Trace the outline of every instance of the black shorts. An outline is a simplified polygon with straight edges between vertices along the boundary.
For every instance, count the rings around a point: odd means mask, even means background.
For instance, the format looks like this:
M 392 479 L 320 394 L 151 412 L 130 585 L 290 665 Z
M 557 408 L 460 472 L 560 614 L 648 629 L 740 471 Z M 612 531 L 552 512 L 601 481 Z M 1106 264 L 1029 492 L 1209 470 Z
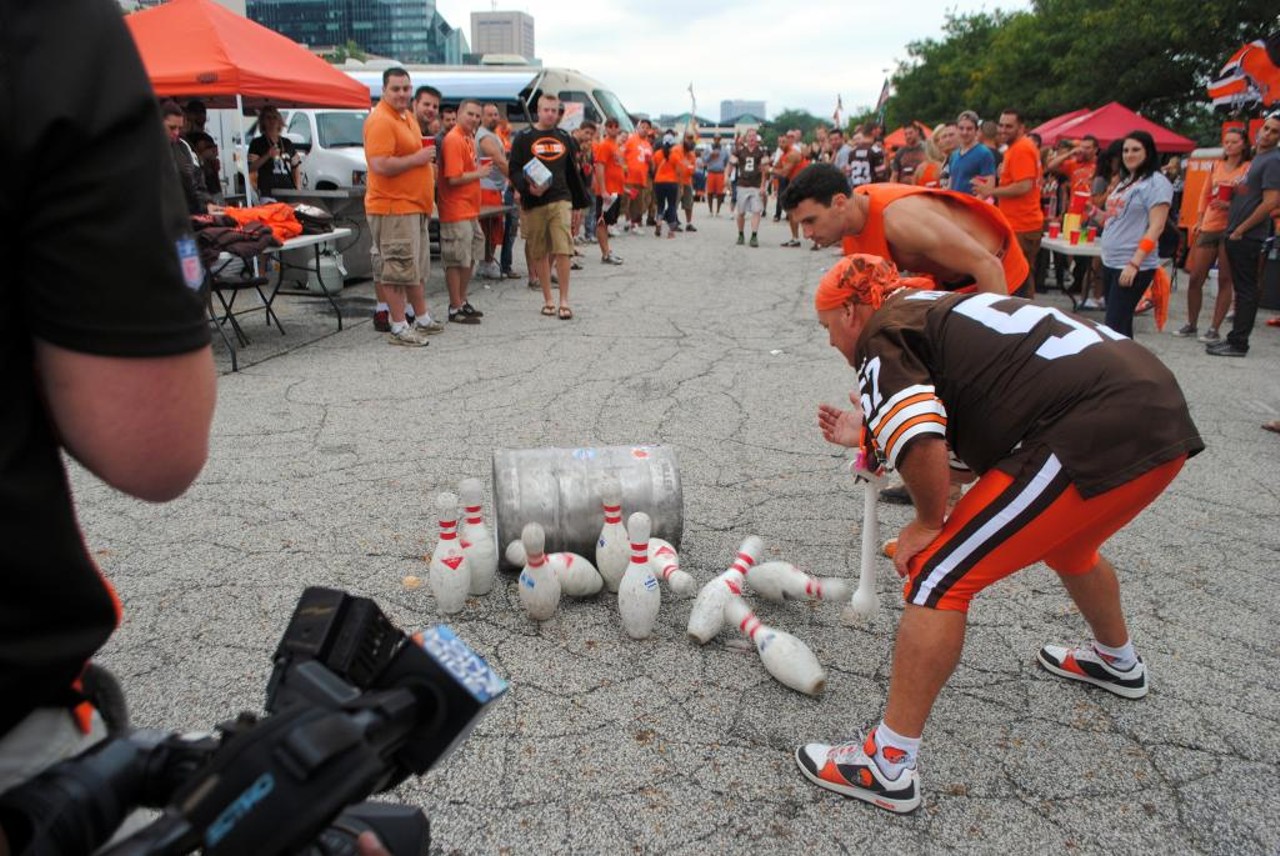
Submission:
M 604 203 L 604 198 L 599 196 L 595 196 L 595 203 L 599 219 L 603 219 L 607 226 L 615 226 L 618 220 L 621 206 L 621 200 L 622 194 L 619 194 L 614 200 L 613 204 L 606 209 Z

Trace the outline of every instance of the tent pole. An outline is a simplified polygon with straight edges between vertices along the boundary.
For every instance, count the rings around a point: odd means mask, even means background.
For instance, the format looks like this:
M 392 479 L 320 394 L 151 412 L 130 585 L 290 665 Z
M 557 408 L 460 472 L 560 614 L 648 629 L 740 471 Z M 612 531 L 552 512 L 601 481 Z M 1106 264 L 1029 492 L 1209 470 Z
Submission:
M 253 188 L 250 180 L 248 164 L 248 142 L 245 138 L 245 133 L 243 125 L 243 107 L 242 96 L 237 92 L 236 99 L 236 109 L 237 137 L 240 141 L 239 145 L 243 147 L 243 160 L 236 158 L 244 172 L 246 200 L 246 207 L 251 207 L 253 203 Z

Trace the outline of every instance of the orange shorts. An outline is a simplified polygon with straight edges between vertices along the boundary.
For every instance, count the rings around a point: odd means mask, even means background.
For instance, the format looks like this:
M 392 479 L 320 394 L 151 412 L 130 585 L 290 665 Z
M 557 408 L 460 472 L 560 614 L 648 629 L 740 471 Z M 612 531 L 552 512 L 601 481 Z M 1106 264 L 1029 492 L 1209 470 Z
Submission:
M 1091 571 L 1099 562 L 1098 548 L 1164 491 L 1186 462 L 1183 455 L 1107 492 L 1085 499 L 1074 486 L 1056 457 L 1047 451 L 1031 460 L 1017 477 L 992 469 L 962 498 L 933 543 L 910 561 L 904 595 L 906 602 L 931 608 L 967 611 L 973 595 L 1003 578 L 1040 560 L 1061 574 L 1074 575 Z
M 708 172 L 706 175 L 706 193 L 711 196 L 722 196 L 725 192 L 725 173 Z

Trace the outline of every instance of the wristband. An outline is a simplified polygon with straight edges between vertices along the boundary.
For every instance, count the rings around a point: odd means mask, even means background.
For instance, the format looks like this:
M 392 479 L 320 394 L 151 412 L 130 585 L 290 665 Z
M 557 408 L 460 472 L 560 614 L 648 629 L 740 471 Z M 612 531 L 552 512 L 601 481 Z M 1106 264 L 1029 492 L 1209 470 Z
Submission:
M 1149 238 L 1145 237 L 1138 243 L 1138 249 L 1145 254 L 1151 253 L 1156 248 L 1156 242 Z

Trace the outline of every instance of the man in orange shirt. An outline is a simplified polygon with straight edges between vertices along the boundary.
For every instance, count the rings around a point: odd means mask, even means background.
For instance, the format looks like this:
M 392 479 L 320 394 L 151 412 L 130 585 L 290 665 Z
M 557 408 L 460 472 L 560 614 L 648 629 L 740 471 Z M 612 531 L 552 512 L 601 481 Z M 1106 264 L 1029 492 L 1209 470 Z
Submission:
M 488 169 L 481 169 L 477 163 L 475 135 L 482 121 L 482 106 L 474 100 L 464 100 L 458 107 L 456 124 L 444 137 L 441 156 L 441 171 L 439 188 L 441 260 L 444 265 L 449 299 L 448 321 L 457 323 L 479 324 L 483 314 L 467 301 L 467 292 L 475 263 L 484 254 L 484 236 L 479 221 L 481 202 L 481 180 L 488 173 Z
M 1028 262 L 1034 263 L 1039 251 L 1043 228 L 1043 211 L 1040 204 L 1040 190 L 1042 171 L 1040 152 L 1033 142 L 1026 136 L 1023 118 L 1017 110 L 1007 109 L 1001 114 L 998 125 L 998 138 L 1008 146 L 1000 165 L 998 186 L 993 176 L 978 176 L 973 179 L 973 192 L 981 198 L 993 199 L 1016 233 L 1019 246 Z M 1035 295 L 1033 274 L 1029 274 L 1016 292 L 1017 296 L 1033 299 Z
M 617 224 L 625 182 L 625 159 L 617 143 L 621 125 L 615 117 L 605 120 L 605 136 L 595 147 L 593 184 L 596 201 L 595 209 L 598 213 L 595 232 L 602 256 L 602 263 L 612 265 L 622 264 L 622 259 L 610 251 L 609 242 L 609 227 Z
M 779 138 L 780 146 L 780 155 L 771 171 L 777 182 L 779 197 L 777 207 L 780 214 L 785 207 L 783 199 L 789 185 L 808 164 L 802 154 L 800 134 L 794 130 Z M 794 218 L 789 218 L 788 223 L 791 233 L 791 239 L 782 243 L 782 247 L 800 247 L 799 232 L 799 225 Z M 775 222 L 780 216 L 774 216 Z
M 694 205 L 693 175 L 696 167 L 696 135 L 692 132 L 688 132 L 684 135 L 682 144 L 678 147 L 680 156 L 684 161 L 683 168 L 679 179 L 680 207 L 684 210 L 686 223 L 683 231 L 692 232 L 698 231 L 692 222 Z M 677 150 L 673 148 L 673 157 Z
M 636 125 L 636 131 L 629 138 L 623 148 L 626 170 L 625 178 L 626 192 L 629 197 L 628 216 L 630 229 L 639 228 L 653 200 L 650 166 L 653 158 L 653 149 L 650 139 L 652 127 L 648 119 L 640 119 Z
M 369 167 L 366 186 L 365 209 L 372 239 L 371 258 L 378 300 L 388 305 L 390 343 L 418 347 L 428 344 L 425 337 L 444 328 L 432 320 L 426 306 L 424 285 L 430 271 L 428 223 L 433 206 L 434 186 L 434 149 L 422 146 L 422 135 L 416 119 L 408 110 L 412 85 L 407 71 L 399 67 L 384 70 L 381 101 L 372 110 L 363 128 L 364 151 Z M 412 327 L 405 318 L 406 302 L 416 311 Z

